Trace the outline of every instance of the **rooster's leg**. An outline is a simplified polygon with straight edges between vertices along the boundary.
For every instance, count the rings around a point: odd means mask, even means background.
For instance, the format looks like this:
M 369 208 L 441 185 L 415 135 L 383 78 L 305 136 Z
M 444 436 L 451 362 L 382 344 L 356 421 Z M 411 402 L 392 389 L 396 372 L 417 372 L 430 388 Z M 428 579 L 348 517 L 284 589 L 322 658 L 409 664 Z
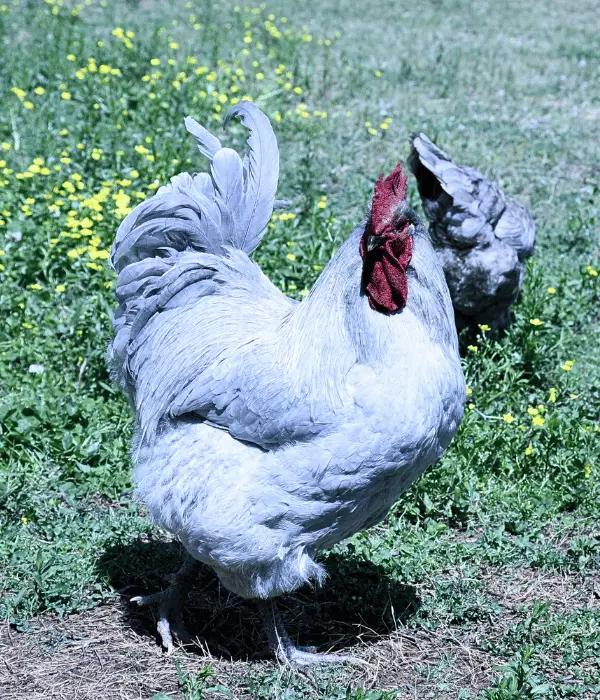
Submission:
M 170 655 L 173 651 L 173 633 L 182 642 L 186 642 L 190 639 L 182 620 L 182 609 L 187 595 L 187 591 L 194 581 L 195 575 L 200 565 L 198 561 L 189 556 L 179 571 L 169 577 L 170 583 L 169 587 L 163 591 L 148 596 L 138 596 L 131 598 L 131 602 L 135 602 L 140 606 L 148 606 L 157 604 L 159 608 L 159 620 L 157 624 L 157 629 L 163 646 Z
M 316 653 L 294 645 L 286 630 L 275 602 L 261 602 L 260 607 L 270 647 L 278 661 L 288 664 L 297 670 L 303 670 L 318 665 L 333 663 L 348 663 L 369 666 L 366 661 L 358 657 L 346 655 Z

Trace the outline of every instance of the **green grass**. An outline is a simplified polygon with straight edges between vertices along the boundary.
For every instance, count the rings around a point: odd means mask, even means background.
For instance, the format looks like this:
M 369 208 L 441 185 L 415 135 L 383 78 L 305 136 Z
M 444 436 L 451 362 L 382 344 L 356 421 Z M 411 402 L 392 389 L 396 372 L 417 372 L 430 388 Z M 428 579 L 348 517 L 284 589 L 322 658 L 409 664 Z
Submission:
M 229 609 L 213 583 L 206 583 L 209 603 L 227 619 L 206 631 L 238 659 L 233 671 L 217 659 L 203 669 L 168 666 L 170 697 L 335 698 L 382 700 L 393 697 L 530 698 L 590 697 L 600 691 L 600 529 L 600 400 L 598 170 L 600 126 L 596 6 L 594 2 L 475 3 L 451 0 L 398 4 L 300 3 L 285 2 L 253 9 L 222 2 L 216 5 L 92 3 L 72 12 L 74 6 L 14 0 L 0 6 L 1 61 L 0 66 L 0 309 L 0 614 L 28 639 L 41 622 L 68 615 L 92 617 L 98 605 L 116 606 L 128 583 L 141 590 L 162 585 L 160 575 L 178 563 L 176 549 L 163 543 L 132 498 L 128 454 L 133 422 L 127 403 L 109 383 L 103 357 L 110 333 L 114 278 L 105 258 L 123 213 L 175 173 L 206 167 L 182 125 L 188 113 L 217 132 L 231 99 L 249 95 L 272 117 L 282 151 L 279 196 L 291 200 L 293 217 L 276 218 L 256 256 L 266 273 L 289 295 L 301 297 L 362 214 L 377 175 L 407 156 L 409 132 L 423 129 L 460 162 L 482 170 L 533 210 L 539 241 L 511 329 L 501 338 L 465 333 L 461 339 L 471 404 L 448 454 L 400 500 L 386 522 L 323 556 L 333 575 L 323 592 L 303 592 L 289 602 L 302 642 L 350 644 L 361 622 L 367 651 L 386 660 L 374 681 L 344 671 L 322 672 L 311 682 L 264 662 L 246 661 L 261 634 L 242 620 L 250 608 Z M 407 636 L 432 654 L 401 665 L 397 644 Z M 234 125 L 222 138 L 241 148 L 245 132 Z M 141 615 L 140 646 L 154 623 Z M 477 680 L 463 672 L 470 663 L 486 670 Z M 419 208 L 413 181 L 408 197 Z

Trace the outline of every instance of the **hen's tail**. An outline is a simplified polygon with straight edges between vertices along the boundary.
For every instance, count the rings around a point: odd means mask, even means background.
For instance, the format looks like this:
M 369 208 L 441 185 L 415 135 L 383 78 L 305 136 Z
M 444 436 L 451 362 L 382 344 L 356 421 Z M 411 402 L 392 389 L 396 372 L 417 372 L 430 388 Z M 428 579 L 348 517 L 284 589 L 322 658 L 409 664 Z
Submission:
M 211 172 L 192 175 L 184 172 L 172 178 L 170 184 L 160 188 L 155 195 L 137 206 L 120 224 L 112 250 L 111 261 L 118 275 L 116 293 L 119 305 L 113 320 L 115 335 L 108 352 L 108 359 L 114 376 L 124 388 L 126 383 L 123 372 L 127 359 L 128 348 L 139 331 L 158 310 L 183 305 L 199 294 L 205 294 L 213 271 L 206 267 L 206 261 L 225 255 L 228 249 L 238 249 L 250 255 L 260 243 L 272 214 L 279 172 L 279 157 L 276 139 L 268 118 L 251 102 L 244 101 L 231 108 L 225 120 L 225 126 L 232 117 L 238 117 L 249 130 L 248 151 L 242 162 L 235 150 L 222 147 L 220 141 L 189 116 L 185 121 L 188 131 L 195 137 L 200 151 L 211 160 Z
M 446 153 L 437 147 L 424 133 L 411 135 L 412 148 L 408 163 L 416 178 L 425 213 L 432 225 L 431 232 L 435 243 L 441 244 L 452 243 L 460 247 L 472 247 L 493 233 L 494 228 L 506 206 L 506 197 L 500 188 L 486 180 L 480 172 L 470 168 L 457 166 Z
M 532 254 L 535 241 L 535 223 L 529 211 L 515 201 L 508 198 L 500 187 L 490 182 L 478 171 L 471 168 L 458 166 L 423 133 L 411 136 L 412 147 L 409 162 L 412 171 L 416 177 L 425 212 L 432 225 L 431 232 L 435 243 L 442 246 L 449 244 L 461 248 L 469 248 L 479 244 L 489 244 L 492 236 L 514 248 L 521 262 Z

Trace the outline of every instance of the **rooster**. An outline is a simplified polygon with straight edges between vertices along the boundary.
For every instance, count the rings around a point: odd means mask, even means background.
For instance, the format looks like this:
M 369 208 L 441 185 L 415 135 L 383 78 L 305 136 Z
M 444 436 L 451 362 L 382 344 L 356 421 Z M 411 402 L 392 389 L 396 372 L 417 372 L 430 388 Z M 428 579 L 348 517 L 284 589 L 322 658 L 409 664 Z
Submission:
M 498 186 L 486 180 L 481 173 L 471 168 L 458 166 L 422 132 L 411 136 L 412 146 L 409 165 L 416 178 L 425 213 L 430 222 L 430 235 L 445 273 L 455 311 L 458 328 L 485 324 L 494 329 L 506 328 L 510 322 L 510 307 L 518 296 L 524 280 L 527 259 L 533 252 L 535 240 L 535 223 L 528 210 L 506 196 Z
M 111 260 L 118 275 L 113 340 L 107 353 L 113 376 L 129 397 L 136 411 L 136 440 L 133 452 L 135 489 L 156 523 L 176 535 L 191 556 L 164 592 L 133 599 L 141 605 L 160 604 L 158 632 L 168 652 L 173 649 L 173 636 L 183 636 L 182 609 L 184 595 L 199 562 L 212 568 L 228 591 L 260 603 L 270 645 L 277 659 L 296 667 L 348 660 L 344 655 L 311 653 L 295 646 L 284 628 L 274 599 L 308 583 L 323 583 L 326 573 L 316 553 L 382 520 L 395 500 L 446 449 L 462 417 L 465 393 L 451 302 L 445 280 L 424 226 L 405 202 L 406 180 L 400 165 L 386 178 L 378 179 L 369 213 L 332 258 L 307 298 L 298 304 L 274 286 L 250 257 L 261 241 L 273 211 L 279 169 L 277 144 L 269 119 L 250 101 L 235 105 L 224 120 L 238 117 L 249 130 L 248 153 L 244 160 L 191 118 L 185 124 L 212 165 L 210 174 L 179 174 L 126 217 L 117 233 Z

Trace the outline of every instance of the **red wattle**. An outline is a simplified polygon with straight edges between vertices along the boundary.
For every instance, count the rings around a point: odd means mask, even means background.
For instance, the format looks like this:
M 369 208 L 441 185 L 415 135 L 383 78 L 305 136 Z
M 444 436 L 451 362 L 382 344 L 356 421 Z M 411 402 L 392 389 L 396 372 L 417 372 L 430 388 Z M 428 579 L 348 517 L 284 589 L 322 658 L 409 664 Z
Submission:
M 368 297 L 370 306 L 377 311 L 394 312 L 402 309 L 406 306 L 408 294 L 408 283 L 406 271 L 412 257 L 413 243 L 413 237 L 404 232 L 398 234 L 389 232 L 382 235 L 386 240 L 371 251 L 367 251 L 367 238 L 374 234 L 368 225 L 360 244 L 360 253 L 363 260 L 363 287 Z

